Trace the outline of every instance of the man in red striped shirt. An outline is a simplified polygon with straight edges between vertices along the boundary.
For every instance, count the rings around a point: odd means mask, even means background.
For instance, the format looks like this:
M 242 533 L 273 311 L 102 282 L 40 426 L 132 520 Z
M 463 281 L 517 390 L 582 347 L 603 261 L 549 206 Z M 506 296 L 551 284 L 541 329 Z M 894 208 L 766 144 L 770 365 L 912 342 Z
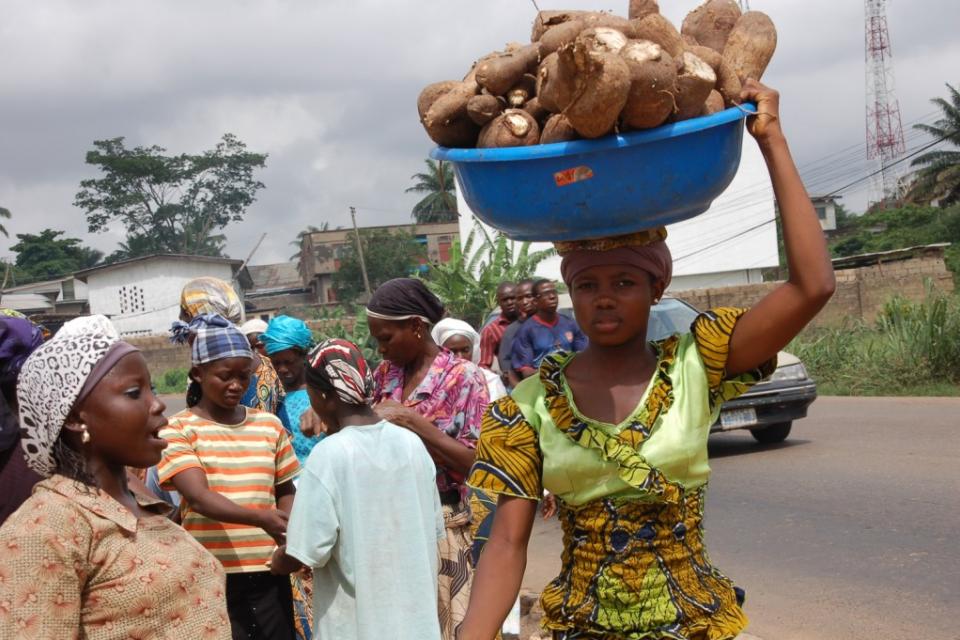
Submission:
M 518 318 L 519 314 L 515 284 L 511 282 L 503 282 L 498 287 L 496 295 L 501 311 L 500 315 L 484 327 L 481 332 L 479 365 L 487 369 L 491 368 L 498 351 L 504 333 L 507 327 Z

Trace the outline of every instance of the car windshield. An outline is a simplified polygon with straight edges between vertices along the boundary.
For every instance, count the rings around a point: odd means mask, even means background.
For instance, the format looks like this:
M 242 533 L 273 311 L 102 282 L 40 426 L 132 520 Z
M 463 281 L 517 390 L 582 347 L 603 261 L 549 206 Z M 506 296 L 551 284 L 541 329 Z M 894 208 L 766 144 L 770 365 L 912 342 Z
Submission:
M 656 305 L 652 307 L 648 327 L 648 340 L 654 341 L 661 340 L 676 333 L 688 333 L 693 322 L 699 314 L 697 310 L 683 301 L 672 298 L 664 298 Z

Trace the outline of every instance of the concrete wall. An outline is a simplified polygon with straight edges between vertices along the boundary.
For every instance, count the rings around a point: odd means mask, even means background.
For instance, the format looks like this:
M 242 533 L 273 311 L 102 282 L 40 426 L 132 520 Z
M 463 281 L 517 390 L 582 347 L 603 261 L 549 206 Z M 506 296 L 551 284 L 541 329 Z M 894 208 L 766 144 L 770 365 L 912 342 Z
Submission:
M 218 264 L 206 261 L 192 261 L 181 258 L 164 258 L 146 261 L 141 261 L 89 274 L 87 278 L 90 313 L 107 315 L 124 337 L 156 335 L 165 335 L 169 330 L 171 323 L 179 318 L 179 301 L 182 288 L 188 281 L 201 276 L 212 276 L 230 282 L 233 276 L 231 264 L 227 263 Z M 126 297 L 125 303 L 120 289 Z
M 912 259 L 837 271 L 837 290 L 830 302 L 810 325 L 814 327 L 840 326 L 849 321 L 862 320 L 869 323 L 874 321 L 885 303 L 896 294 L 913 301 L 923 300 L 926 293 L 926 282 L 930 282 L 935 289 L 946 292 L 954 291 L 953 277 L 946 268 L 942 256 L 926 256 Z M 671 291 L 671 295 L 681 298 L 701 309 L 722 306 L 750 307 L 781 283 L 770 282 L 750 285 L 677 291 Z

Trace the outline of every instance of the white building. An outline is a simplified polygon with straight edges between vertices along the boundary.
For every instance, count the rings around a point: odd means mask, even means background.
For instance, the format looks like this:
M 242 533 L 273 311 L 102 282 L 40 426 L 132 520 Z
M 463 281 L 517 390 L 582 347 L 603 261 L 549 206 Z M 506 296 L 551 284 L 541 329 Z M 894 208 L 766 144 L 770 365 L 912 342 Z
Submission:
M 708 211 L 692 219 L 668 226 L 668 242 L 674 258 L 674 277 L 670 288 L 672 292 L 701 288 L 726 286 L 762 282 L 761 269 L 779 265 L 773 191 L 762 155 L 753 140 L 745 133 L 741 162 L 738 172 L 731 184 L 714 202 Z M 458 190 L 461 238 L 465 238 L 476 221 Z M 560 280 L 560 258 L 553 258 L 540 264 L 537 276 Z M 533 249 L 548 248 L 549 243 L 534 243 Z
M 182 288 L 188 281 L 201 276 L 213 276 L 232 283 L 240 295 L 249 286 L 248 277 L 240 269 L 243 261 L 224 258 L 170 254 L 159 254 L 122 261 L 77 272 L 74 277 L 86 283 L 90 314 L 103 314 L 113 321 L 121 335 L 128 337 L 166 334 L 179 316 L 179 301 Z

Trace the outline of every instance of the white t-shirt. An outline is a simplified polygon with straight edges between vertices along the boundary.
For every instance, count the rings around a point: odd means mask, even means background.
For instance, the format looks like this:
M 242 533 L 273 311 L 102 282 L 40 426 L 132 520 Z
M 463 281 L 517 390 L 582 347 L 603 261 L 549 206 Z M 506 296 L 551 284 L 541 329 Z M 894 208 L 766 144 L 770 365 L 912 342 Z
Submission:
M 300 479 L 287 531 L 287 553 L 313 569 L 313 632 L 318 640 L 378 640 L 385 638 L 420 640 L 440 640 L 437 604 L 438 540 L 445 537 L 442 510 L 436 486 L 436 467 L 419 438 L 410 431 L 383 420 L 377 424 L 347 427 L 317 444 L 307 460 Z

